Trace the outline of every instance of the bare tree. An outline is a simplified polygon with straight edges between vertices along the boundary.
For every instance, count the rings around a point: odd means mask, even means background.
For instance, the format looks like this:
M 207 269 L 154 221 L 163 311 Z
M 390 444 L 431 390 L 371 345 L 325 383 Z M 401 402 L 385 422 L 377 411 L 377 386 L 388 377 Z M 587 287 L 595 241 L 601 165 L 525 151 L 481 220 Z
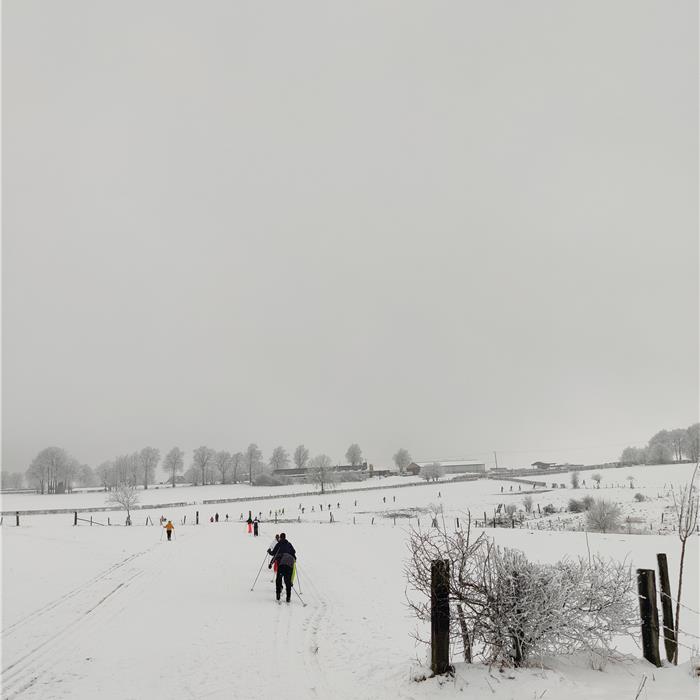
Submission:
M 646 464 L 648 460 L 647 447 L 640 448 L 634 447 L 626 447 L 623 451 L 620 458 L 620 463 L 624 465 L 629 465 Z
M 290 463 L 290 458 L 288 452 L 281 446 L 279 446 L 274 449 L 270 459 L 270 465 L 272 468 L 277 470 L 282 469 L 286 469 Z
M 596 487 L 599 489 L 603 477 L 602 476 L 599 472 L 597 472 L 592 475 L 592 480 L 596 483 Z
M 359 466 L 362 462 L 362 451 L 360 447 L 357 443 L 353 443 L 348 448 L 345 455 L 348 463 L 354 467 Z
M 527 513 L 531 513 L 533 508 L 533 502 L 534 504 L 533 497 L 530 495 L 526 495 L 522 500 L 523 505 Z
M 692 462 L 700 462 L 700 423 L 695 423 L 686 429 L 683 441 L 683 454 Z
M 690 481 L 680 489 L 678 493 L 672 488 L 674 509 L 678 522 L 678 535 L 681 542 L 681 551 L 679 567 L 679 574 L 676 604 L 675 629 L 675 639 L 678 640 L 684 563 L 687 542 L 696 530 L 698 523 L 698 515 L 700 507 L 700 501 L 697 480 L 700 463 L 696 463 Z M 678 658 L 678 646 L 676 646 L 673 662 L 677 666 Z
M 682 428 L 678 428 L 668 432 L 668 439 L 673 455 L 673 461 L 680 462 L 683 458 L 683 450 L 686 434 L 686 430 Z
M 141 468 L 140 463 L 140 457 L 138 452 L 120 455 L 114 459 L 115 485 L 130 484 L 134 486 L 140 481 Z
M 405 473 L 407 467 L 411 464 L 412 460 L 411 456 L 408 451 L 404 448 L 400 448 L 397 452 L 393 457 L 394 462 L 400 473 Z
M 23 488 L 24 476 L 21 472 L 8 472 L 2 471 L 0 474 L 0 484 L 2 489 L 17 490 Z
M 35 484 L 37 489 L 41 494 L 48 493 L 56 493 L 58 488 L 59 480 L 64 474 L 70 459 L 71 459 L 65 449 L 58 447 L 48 447 L 39 452 L 30 465 L 26 473 L 27 478 L 29 483 Z
M 620 525 L 621 511 L 620 507 L 616 504 L 602 499 L 597 499 L 591 506 L 587 512 L 587 527 L 591 530 L 606 533 L 618 529 Z
M 238 483 L 238 479 L 239 469 L 243 466 L 244 456 L 242 452 L 237 452 L 232 455 L 231 462 L 233 483 L 236 484 Z
M 231 466 L 232 457 L 228 451 L 218 451 L 215 456 L 215 463 L 221 477 L 221 483 L 226 484 L 226 476 Z
M 173 447 L 164 458 L 163 469 L 171 475 L 172 487 L 175 488 L 176 484 L 176 474 L 182 472 L 184 468 L 184 452 L 178 447 Z
M 671 437 L 671 433 L 667 430 L 661 430 L 654 435 L 649 441 L 648 446 L 648 459 L 651 464 L 664 464 L 672 462 L 673 458 L 673 446 Z
M 131 525 L 130 511 L 138 503 L 139 497 L 135 485 L 123 483 L 118 486 L 107 496 L 107 502 L 111 504 L 119 505 L 127 511 L 127 524 Z
M 433 462 L 433 463 L 422 466 L 420 470 L 420 477 L 427 481 L 438 481 L 444 473 L 442 466 L 439 462 Z
M 91 487 L 97 485 L 97 477 L 94 470 L 88 464 L 83 464 L 79 466 L 76 476 L 76 478 L 80 486 L 87 487 Z
M 255 443 L 251 443 L 248 447 L 244 456 L 244 461 L 249 473 L 249 483 L 253 485 L 253 474 L 261 468 L 263 463 L 263 459 L 262 452 Z
M 631 488 L 634 488 L 634 482 L 635 478 L 634 475 L 630 475 L 626 477 L 626 480 L 628 480 L 630 489 Z
M 302 444 L 295 449 L 293 460 L 296 467 L 300 469 L 304 468 L 307 464 L 309 460 L 310 456 L 309 450 Z
M 321 493 L 325 493 L 326 488 L 331 488 L 334 486 L 336 473 L 332 468 L 332 462 L 330 457 L 324 454 L 314 457 L 311 461 L 308 476 L 308 480 L 312 483 L 320 487 Z
M 214 450 L 205 446 L 201 446 L 193 452 L 193 461 L 192 466 L 201 473 L 202 485 L 207 484 L 207 478 L 210 474 L 212 467 L 213 467 L 216 454 Z
M 144 489 L 148 489 L 148 484 L 153 482 L 157 466 L 160 460 L 160 452 L 157 448 L 149 447 L 144 447 L 139 454 L 139 466 L 143 481 Z
M 96 467 L 95 472 L 100 484 L 103 488 L 105 492 L 112 488 L 115 484 L 115 475 L 114 462 L 106 461 Z
M 580 475 L 578 471 L 573 471 L 570 478 L 572 486 L 574 489 L 578 489 L 580 484 Z

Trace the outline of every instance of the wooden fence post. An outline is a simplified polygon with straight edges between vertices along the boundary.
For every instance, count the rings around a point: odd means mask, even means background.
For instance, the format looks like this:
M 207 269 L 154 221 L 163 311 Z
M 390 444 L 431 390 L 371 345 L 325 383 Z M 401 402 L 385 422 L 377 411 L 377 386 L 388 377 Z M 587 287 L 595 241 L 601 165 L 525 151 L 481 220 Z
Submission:
M 460 528 L 459 519 L 457 516 L 456 521 L 456 528 L 458 529 Z
M 74 514 L 74 521 L 73 525 L 76 526 L 77 526 L 78 516 L 77 511 L 75 511 Z
M 93 524 L 93 517 L 91 514 L 90 519 L 90 526 L 94 525 Z
M 195 524 L 198 525 L 199 523 L 199 511 L 196 511 L 196 520 Z
M 373 526 L 374 522 L 374 517 L 372 517 L 371 523 Z
M 431 562 L 431 667 L 433 674 L 437 675 L 446 673 L 450 670 L 449 655 L 449 636 L 450 620 L 449 597 L 449 561 L 436 560 Z
M 656 600 L 655 571 L 647 569 L 637 569 L 638 592 L 641 622 L 643 655 L 646 660 L 658 667 L 661 666 L 658 644 L 659 640 L 658 635 L 659 631 L 658 612 Z
M 108 525 L 111 526 L 111 519 L 112 518 L 108 517 Z
M 659 583 L 661 591 L 661 597 L 664 633 L 664 644 L 667 658 L 669 662 L 673 662 L 676 653 L 677 643 L 674 625 L 671 592 L 668 569 L 667 557 L 665 553 L 657 553 L 657 560 L 659 571 Z
M 19 527 L 20 525 L 20 518 L 19 511 L 16 511 L 16 526 Z

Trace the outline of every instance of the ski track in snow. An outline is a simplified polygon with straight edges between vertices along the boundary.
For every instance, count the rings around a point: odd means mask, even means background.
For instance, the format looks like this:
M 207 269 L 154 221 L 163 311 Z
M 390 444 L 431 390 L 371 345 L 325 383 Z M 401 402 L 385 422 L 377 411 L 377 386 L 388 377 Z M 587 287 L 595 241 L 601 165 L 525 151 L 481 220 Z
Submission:
M 104 623 L 105 616 L 109 616 L 118 601 L 144 572 L 133 562 L 152 548 L 127 557 L 76 588 L 21 619 L 2 632 L 3 665 L 2 674 L 2 696 L 7 699 L 13 698 L 30 689 L 41 680 L 51 675 L 52 669 L 75 657 L 75 651 L 83 639 L 90 639 Z M 15 644 L 16 637 L 21 637 L 23 643 Z

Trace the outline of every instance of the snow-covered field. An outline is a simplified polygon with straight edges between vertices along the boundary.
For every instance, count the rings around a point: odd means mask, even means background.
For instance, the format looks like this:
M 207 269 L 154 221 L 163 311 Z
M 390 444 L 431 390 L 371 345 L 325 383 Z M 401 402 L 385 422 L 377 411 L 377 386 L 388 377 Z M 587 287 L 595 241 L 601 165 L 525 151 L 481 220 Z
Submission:
M 641 660 L 641 653 L 629 640 L 620 643 L 627 660 L 610 663 L 603 672 L 594 671 L 586 658 L 544 659 L 543 668 L 505 671 L 457 663 L 455 678 L 416 680 L 426 674 L 426 648 L 415 643 L 411 634 L 417 627 L 405 604 L 405 563 L 408 520 L 393 513 L 413 513 L 412 524 L 429 508 L 440 505 L 450 526 L 469 509 L 478 517 L 510 498 L 520 502 L 521 492 L 509 490 L 513 482 L 488 480 L 390 488 L 398 479 L 379 482 L 387 488 L 375 491 L 286 498 L 299 487 L 270 488 L 230 487 L 151 489 L 142 495 L 142 503 L 200 502 L 205 499 L 261 495 L 270 497 L 252 502 L 161 509 L 176 525 L 176 539 L 168 544 L 157 524 L 160 511 L 136 512 L 133 527 L 72 526 L 72 515 L 23 515 L 18 529 L 6 515 L 2 529 L 2 698 L 210 698 L 463 698 L 633 698 L 644 682 L 639 698 L 695 698 L 699 688 L 688 672 L 689 649 L 683 647 L 681 667 L 657 669 Z M 680 546 L 675 535 L 604 535 L 523 529 L 487 529 L 499 544 L 520 548 L 535 560 L 548 561 L 595 552 L 631 561 L 635 567 L 656 568 L 656 552 L 667 552 L 674 587 Z M 605 470 L 601 495 L 654 513 L 666 503 L 665 485 L 683 483 L 691 471 L 687 464 L 676 467 L 635 467 L 635 490 L 628 487 L 626 470 Z M 289 606 L 276 604 L 265 552 L 275 532 L 284 529 L 297 549 L 299 566 L 298 594 Z M 104 493 L 60 496 L 8 495 L 2 499 L 2 511 L 64 507 L 102 507 Z M 698 538 L 692 539 L 687 553 L 684 601 L 698 611 Z M 249 508 L 269 518 L 269 512 L 285 508 L 285 524 L 262 522 L 260 538 L 249 536 L 239 519 Z M 535 495 L 535 502 L 561 507 L 576 493 L 569 488 Z M 699 615 L 684 608 L 681 627 L 691 634 L 700 635 Z M 123 513 L 95 513 L 95 520 L 123 523 Z M 631 499 L 637 489 L 652 499 L 639 505 Z M 215 511 L 221 515 L 218 525 L 208 522 Z M 193 525 L 195 509 L 200 511 L 200 526 Z M 687 636 L 680 639 L 690 647 L 697 639 Z M 157 525 L 143 526 L 147 513 Z M 606 488 L 606 483 L 621 483 L 620 488 Z M 555 481 L 569 484 L 564 474 Z

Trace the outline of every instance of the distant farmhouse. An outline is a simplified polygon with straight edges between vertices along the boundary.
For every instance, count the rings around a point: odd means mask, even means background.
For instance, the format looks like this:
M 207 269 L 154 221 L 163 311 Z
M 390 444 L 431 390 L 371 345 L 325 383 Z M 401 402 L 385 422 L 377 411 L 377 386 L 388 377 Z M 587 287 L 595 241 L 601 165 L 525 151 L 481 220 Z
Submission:
M 407 473 L 417 475 L 422 467 L 434 464 L 436 463 L 440 465 L 443 471 L 444 475 L 456 474 L 473 473 L 483 474 L 487 471 L 485 463 L 474 460 L 445 460 L 447 461 L 434 460 L 430 461 L 412 462 L 406 469 Z

